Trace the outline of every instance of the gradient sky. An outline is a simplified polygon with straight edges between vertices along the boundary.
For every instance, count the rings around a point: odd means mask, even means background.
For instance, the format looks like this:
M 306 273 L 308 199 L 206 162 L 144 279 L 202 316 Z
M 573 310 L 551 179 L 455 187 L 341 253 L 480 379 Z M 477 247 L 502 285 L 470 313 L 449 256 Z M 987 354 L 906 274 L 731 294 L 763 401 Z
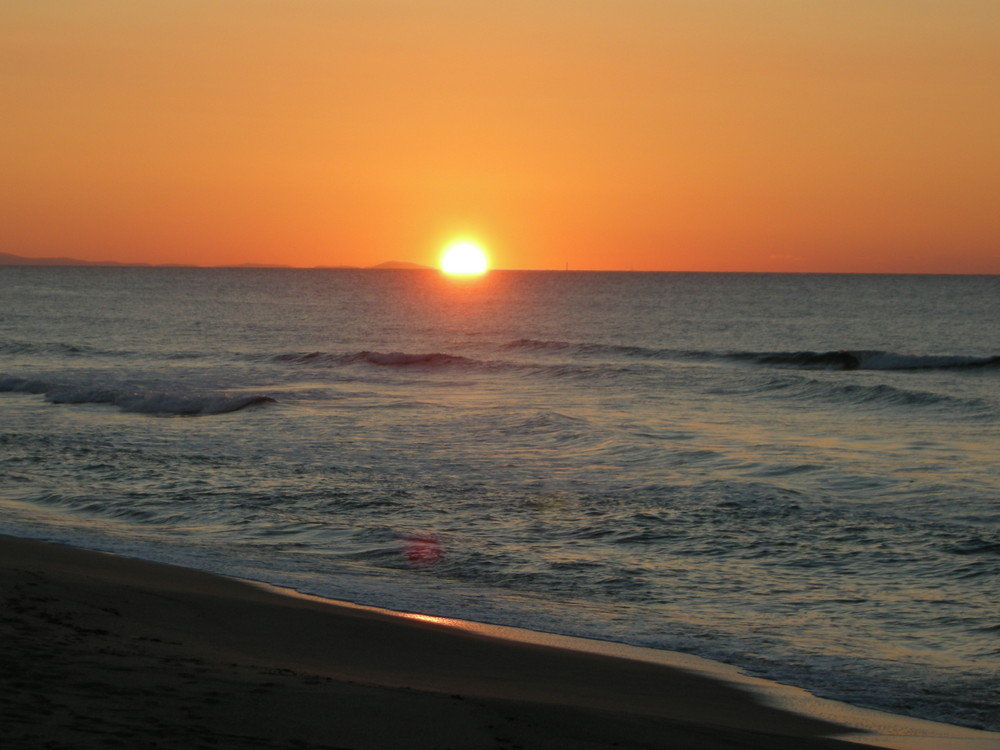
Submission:
M 66 255 L 94 260 L 211 264 L 369 265 L 392 259 L 432 264 L 450 236 L 474 235 L 490 248 L 497 267 L 654 270 L 1000 273 L 1000 0 L 155 0 L 3 0 L 0 11 L 0 251 L 30 256 Z

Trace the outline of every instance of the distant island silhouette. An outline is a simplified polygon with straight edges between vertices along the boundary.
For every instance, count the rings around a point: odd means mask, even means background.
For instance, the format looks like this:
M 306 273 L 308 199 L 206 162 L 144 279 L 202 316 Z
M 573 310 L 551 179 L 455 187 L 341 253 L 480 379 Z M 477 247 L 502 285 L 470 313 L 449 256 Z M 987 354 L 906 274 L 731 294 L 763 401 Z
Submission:
M 371 267 L 369 268 L 378 269 L 389 269 L 394 270 L 398 269 L 411 270 L 427 270 L 433 267 L 415 263 L 403 261 L 387 261 Z
M 67 257 L 29 257 L 0 252 L 0 266 L 102 266 L 125 267 L 177 267 L 206 268 L 291 269 L 297 267 L 285 264 L 252 263 L 234 264 L 227 264 L 216 266 L 199 266 L 192 264 L 154 264 L 138 262 L 103 261 L 91 261 Z M 405 261 L 387 261 L 373 266 L 331 265 L 320 265 L 302 268 L 325 269 L 348 269 L 433 270 L 433 267 Z
M 89 261 L 66 257 L 46 257 L 38 258 L 21 256 L 0 252 L 0 265 L 22 265 L 45 266 L 147 266 L 152 265 L 147 263 L 125 263 L 113 261 Z

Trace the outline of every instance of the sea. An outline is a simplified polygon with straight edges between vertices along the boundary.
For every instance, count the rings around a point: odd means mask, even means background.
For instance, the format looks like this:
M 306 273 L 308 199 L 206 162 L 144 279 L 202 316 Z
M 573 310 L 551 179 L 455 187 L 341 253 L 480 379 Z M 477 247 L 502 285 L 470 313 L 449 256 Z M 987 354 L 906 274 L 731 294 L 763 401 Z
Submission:
M 450 278 L 432 270 L 258 269 L 253 268 L 0 267 L 0 532 L 198 568 L 360 604 L 690 653 L 856 705 L 979 728 L 1000 730 L 1000 276 L 846 275 L 494 271 L 477 278 Z

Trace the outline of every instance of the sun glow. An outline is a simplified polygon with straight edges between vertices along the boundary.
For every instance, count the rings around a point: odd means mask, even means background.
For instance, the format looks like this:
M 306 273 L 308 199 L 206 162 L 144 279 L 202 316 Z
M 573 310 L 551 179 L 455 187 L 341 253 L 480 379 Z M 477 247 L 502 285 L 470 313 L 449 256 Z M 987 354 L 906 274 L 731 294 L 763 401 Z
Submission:
M 486 251 L 478 242 L 468 239 L 462 239 L 451 242 L 447 245 L 442 253 L 439 265 L 442 272 L 449 275 L 458 276 L 477 276 L 486 272 L 489 267 L 489 260 Z

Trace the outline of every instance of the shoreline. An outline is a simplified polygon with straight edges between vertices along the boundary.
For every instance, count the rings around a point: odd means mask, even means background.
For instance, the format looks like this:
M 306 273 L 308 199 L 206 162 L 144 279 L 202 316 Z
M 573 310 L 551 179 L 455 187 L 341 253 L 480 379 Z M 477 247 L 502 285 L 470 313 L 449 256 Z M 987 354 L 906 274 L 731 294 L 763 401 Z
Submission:
M 800 690 L 741 676 L 732 668 L 681 655 L 340 603 L 195 570 L 39 541 L 0 536 L 0 589 L 4 598 L 0 662 L 0 727 L 7 747 L 146 747 L 483 748 L 689 748 L 696 750 L 877 747 L 919 750 L 996 750 L 1000 735 L 895 716 L 817 699 Z

